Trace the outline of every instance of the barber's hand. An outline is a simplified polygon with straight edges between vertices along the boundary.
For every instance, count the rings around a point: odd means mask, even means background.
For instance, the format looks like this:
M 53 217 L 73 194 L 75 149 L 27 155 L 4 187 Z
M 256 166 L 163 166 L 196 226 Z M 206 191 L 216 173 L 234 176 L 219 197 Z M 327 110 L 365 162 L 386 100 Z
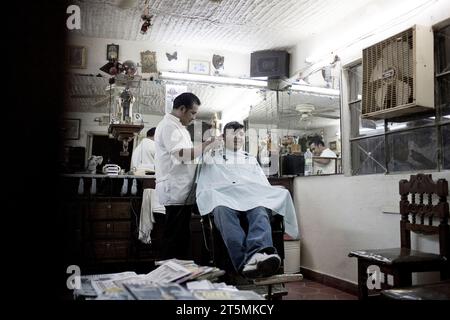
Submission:
M 207 143 L 207 147 L 206 145 L 205 151 L 207 150 L 211 150 L 216 149 L 223 148 L 223 137 L 221 136 L 214 136 L 216 137 L 211 137 L 206 141 Z

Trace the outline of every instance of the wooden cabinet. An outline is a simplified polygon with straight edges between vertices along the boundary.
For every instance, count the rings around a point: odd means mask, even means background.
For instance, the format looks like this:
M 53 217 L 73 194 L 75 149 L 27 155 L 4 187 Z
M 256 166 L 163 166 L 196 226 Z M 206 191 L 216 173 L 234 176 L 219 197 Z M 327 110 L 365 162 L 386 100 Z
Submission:
M 154 268 L 154 261 L 159 259 L 159 251 L 163 240 L 164 214 L 154 213 L 155 222 L 153 227 L 151 244 L 144 244 L 138 238 L 138 232 L 143 188 L 154 188 L 155 182 L 150 178 L 137 180 L 138 190 L 135 196 L 130 194 L 132 178 L 128 180 L 129 192 L 121 197 L 120 193 L 124 178 L 117 178 L 105 177 L 96 179 L 96 194 L 90 194 L 92 178 L 84 178 L 84 193 L 78 195 L 79 177 L 64 177 L 62 183 L 65 192 L 62 200 L 60 213 L 62 218 L 64 231 L 64 254 L 66 266 L 74 264 L 81 266 L 82 273 L 104 273 L 131 270 L 142 273 L 148 272 Z M 204 264 L 208 263 L 209 256 L 205 246 L 203 233 L 198 212 L 193 212 L 191 223 L 191 256 L 197 263 Z M 269 178 L 270 183 L 274 185 L 284 185 L 292 194 L 293 178 Z M 282 233 L 278 236 L 274 236 L 274 242 L 282 246 Z
M 154 184 L 154 179 L 144 179 L 153 181 L 145 182 L 141 179 L 137 179 L 138 191 L 135 195 L 130 194 L 133 178 L 128 178 L 128 194 L 120 195 L 124 179 L 107 177 L 96 179 L 96 194 L 90 194 L 92 178 L 83 178 L 84 190 L 82 194 L 78 194 L 79 177 L 64 177 L 62 183 L 65 191 L 60 214 L 64 216 L 65 252 L 65 259 L 67 265 L 74 264 L 79 265 L 83 273 L 103 273 L 127 270 L 133 270 L 143 272 L 149 272 L 154 266 L 154 262 L 158 257 L 158 245 L 161 241 L 163 216 L 155 214 L 156 223 L 152 232 L 152 244 L 144 244 L 138 238 L 138 232 L 141 207 L 143 186 Z

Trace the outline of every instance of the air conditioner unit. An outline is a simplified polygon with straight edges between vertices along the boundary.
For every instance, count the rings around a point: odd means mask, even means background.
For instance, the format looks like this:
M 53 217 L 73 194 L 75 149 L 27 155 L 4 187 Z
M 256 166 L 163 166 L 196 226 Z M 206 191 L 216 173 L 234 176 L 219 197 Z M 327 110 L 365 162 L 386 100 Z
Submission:
M 362 100 L 362 118 L 373 119 L 389 119 L 424 111 L 434 109 L 434 80 L 433 33 L 431 28 L 416 25 L 411 28 L 363 50 L 363 77 Z

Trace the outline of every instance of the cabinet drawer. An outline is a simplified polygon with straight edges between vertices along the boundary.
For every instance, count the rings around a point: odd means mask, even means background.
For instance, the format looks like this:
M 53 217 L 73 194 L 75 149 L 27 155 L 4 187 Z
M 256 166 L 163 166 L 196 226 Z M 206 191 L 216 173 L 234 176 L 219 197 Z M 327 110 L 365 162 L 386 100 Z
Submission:
M 95 241 L 91 243 L 91 251 L 94 255 L 93 259 L 126 259 L 129 257 L 130 245 L 130 241 L 111 240 L 113 241 Z
M 120 238 L 130 238 L 131 232 L 131 225 L 130 221 L 95 221 L 90 223 L 91 231 L 91 235 L 95 238 L 107 238 L 111 239 Z
M 117 201 L 102 201 L 100 202 L 94 202 L 90 204 L 90 208 L 89 213 L 90 219 L 94 220 L 119 219 L 129 219 L 131 215 L 130 214 L 130 203 L 122 201 L 121 202 Z

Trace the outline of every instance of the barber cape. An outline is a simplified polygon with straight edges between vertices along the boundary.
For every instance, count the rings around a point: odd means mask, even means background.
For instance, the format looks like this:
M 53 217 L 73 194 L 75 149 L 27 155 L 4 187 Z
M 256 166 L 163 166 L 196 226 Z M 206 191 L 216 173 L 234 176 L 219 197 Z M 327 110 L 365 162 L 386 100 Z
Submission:
M 234 152 L 226 149 L 225 151 L 214 151 L 210 154 L 204 156 L 202 166 L 198 177 L 196 194 L 198 208 L 201 215 L 209 214 L 218 206 L 225 206 L 238 211 L 246 211 L 261 206 L 269 209 L 278 214 L 284 216 L 285 230 L 290 236 L 296 239 L 299 238 L 297 219 L 295 210 L 291 196 L 288 190 L 277 187 L 271 186 L 254 156 L 242 151 Z

